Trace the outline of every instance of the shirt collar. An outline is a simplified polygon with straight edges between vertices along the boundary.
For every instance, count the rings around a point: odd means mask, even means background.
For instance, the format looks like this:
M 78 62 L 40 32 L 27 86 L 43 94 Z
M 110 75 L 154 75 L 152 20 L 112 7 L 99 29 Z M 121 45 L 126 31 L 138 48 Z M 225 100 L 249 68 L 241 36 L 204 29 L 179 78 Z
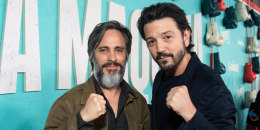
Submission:
M 133 90 L 124 79 L 123 79 L 120 84 L 121 90 L 123 91 L 127 91 L 125 92 L 129 93 L 133 94 Z M 97 95 L 98 94 L 103 94 L 103 93 L 99 85 L 97 80 L 94 78 L 94 83 Z
M 91 93 L 95 93 L 99 94 L 103 93 L 100 87 L 95 79 L 93 75 L 91 75 L 87 81 L 87 82 L 84 83 L 84 87 L 83 92 L 81 99 L 81 104 L 85 104 L 88 98 Z M 121 84 L 120 86 L 126 90 L 128 93 L 129 91 L 129 98 L 128 102 L 132 101 L 133 99 L 138 97 L 138 96 L 130 86 L 125 80 L 122 80 Z M 98 91 L 100 92 L 97 92 Z
M 94 84 L 96 91 L 97 94 L 102 94 L 103 93 L 96 79 L 95 78 L 94 76 Z

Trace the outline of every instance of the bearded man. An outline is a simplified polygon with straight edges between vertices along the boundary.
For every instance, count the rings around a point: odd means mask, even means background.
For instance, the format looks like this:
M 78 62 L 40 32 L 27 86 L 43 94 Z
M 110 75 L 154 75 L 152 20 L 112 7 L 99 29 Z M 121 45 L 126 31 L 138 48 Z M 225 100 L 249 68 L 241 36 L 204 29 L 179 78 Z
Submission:
M 183 9 L 172 3 L 157 3 L 144 8 L 137 23 L 140 34 L 145 41 L 148 49 L 155 62 L 160 66 L 161 70 L 157 72 L 154 80 L 151 106 L 152 126 L 152 130 L 215 130 L 219 129 L 224 130 L 232 130 L 236 129 L 235 125 L 236 119 L 236 110 L 232 96 L 230 92 L 220 76 L 217 72 L 201 62 L 196 53 L 190 51 L 193 46 L 191 42 L 191 28 L 186 18 L 186 15 Z
M 127 82 L 123 79 L 126 63 L 131 50 L 132 35 L 128 29 L 116 21 L 110 21 L 108 22 L 98 24 L 90 35 L 88 42 L 88 52 L 93 70 L 93 75 L 88 80 L 88 81 L 73 88 L 56 100 L 49 113 L 44 129 L 59 129 L 66 130 L 64 129 L 74 130 L 78 129 L 83 130 L 93 129 L 100 130 L 150 130 L 150 114 L 146 100 L 138 91 L 132 89 Z

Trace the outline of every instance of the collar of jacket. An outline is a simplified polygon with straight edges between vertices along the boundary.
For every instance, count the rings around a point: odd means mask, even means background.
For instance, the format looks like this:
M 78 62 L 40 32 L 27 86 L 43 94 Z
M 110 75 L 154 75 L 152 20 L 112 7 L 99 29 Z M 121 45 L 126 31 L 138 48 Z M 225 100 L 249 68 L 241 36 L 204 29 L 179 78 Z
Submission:
M 94 77 L 93 75 L 86 81 L 88 82 L 84 83 L 84 84 L 81 100 L 81 104 L 86 104 L 87 99 L 88 99 L 90 94 L 92 93 L 96 93 L 96 91 L 94 83 Z M 129 96 L 127 100 L 126 105 L 134 99 L 139 97 L 138 96 L 128 84 L 124 79 L 121 84 L 121 85 L 125 85 L 126 87 L 126 89 L 129 93 L 128 97 Z
M 190 81 L 196 74 L 196 73 L 198 70 L 201 63 L 200 59 L 198 57 L 195 52 L 191 52 L 190 55 L 191 53 L 191 58 L 187 66 L 185 71 L 184 72 L 184 73 L 188 78 Z

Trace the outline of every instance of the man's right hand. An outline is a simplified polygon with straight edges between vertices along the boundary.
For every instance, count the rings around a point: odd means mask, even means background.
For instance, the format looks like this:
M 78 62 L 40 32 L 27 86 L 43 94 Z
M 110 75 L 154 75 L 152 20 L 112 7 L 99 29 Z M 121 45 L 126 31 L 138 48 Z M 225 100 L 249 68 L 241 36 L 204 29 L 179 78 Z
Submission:
M 106 110 L 106 102 L 103 96 L 93 93 L 91 94 L 90 94 L 89 98 L 88 98 L 84 107 L 80 112 L 80 114 L 83 120 L 86 122 L 92 121 L 96 119 L 100 116 L 104 114 L 105 114 Z

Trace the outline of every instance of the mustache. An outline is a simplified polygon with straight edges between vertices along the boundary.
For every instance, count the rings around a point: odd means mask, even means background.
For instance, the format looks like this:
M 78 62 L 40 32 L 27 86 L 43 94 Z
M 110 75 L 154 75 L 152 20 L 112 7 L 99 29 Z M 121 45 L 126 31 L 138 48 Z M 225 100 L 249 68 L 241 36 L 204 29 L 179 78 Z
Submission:
M 106 67 L 110 65 L 114 65 L 119 66 L 122 68 L 123 68 L 123 65 L 118 62 L 114 61 L 110 61 L 112 62 L 108 62 L 102 65 L 101 68 L 104 69 L 102 68 Z
M 159 60 L 162 56 L 166 57 L 170 57 L 174 58 L 174 55 L 171 53 L 158 52 L 157 54 L 159 55 L 156 56 L 156 60 Z

